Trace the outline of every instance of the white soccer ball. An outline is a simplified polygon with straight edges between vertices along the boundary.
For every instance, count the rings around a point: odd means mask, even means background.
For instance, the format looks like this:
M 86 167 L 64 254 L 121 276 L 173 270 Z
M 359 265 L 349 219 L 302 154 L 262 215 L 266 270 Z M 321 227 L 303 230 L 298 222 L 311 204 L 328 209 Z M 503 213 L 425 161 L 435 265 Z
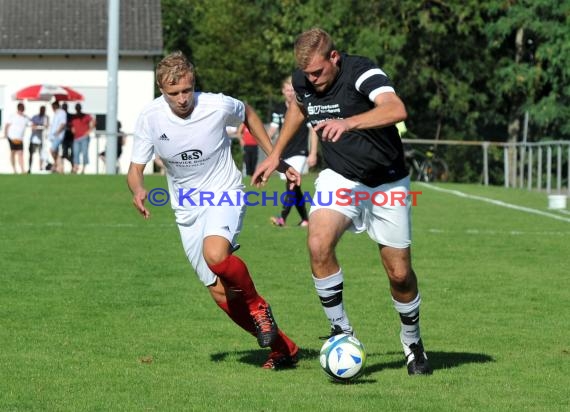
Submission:
M 365 349 L 361 342 L 353 336 L 346 334 L 341 334 L 330 337 L 322 346 L 319 359 L 322 368 L 327 375 L 334 380 L 345 382 L 357 378 L 363 372 L 363 368 L 366 361 L 366 354 Z

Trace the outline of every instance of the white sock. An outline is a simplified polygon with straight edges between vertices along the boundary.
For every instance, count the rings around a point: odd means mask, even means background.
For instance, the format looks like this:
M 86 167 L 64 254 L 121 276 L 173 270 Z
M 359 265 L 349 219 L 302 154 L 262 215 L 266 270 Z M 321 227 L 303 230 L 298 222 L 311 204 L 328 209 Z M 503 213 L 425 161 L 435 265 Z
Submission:
M 408 346 L 414 343 L 417 343 L 420 339 L 419 312 L 419 307 L 421 302 L 421 298 L 419 294 L 409 303 L 402 303 L 393 299 L 394 306 L 397 312 L 400 314 L 401 326 L 400 338 L 407 357 L 409 351 Z
M 344 308 L 342 295 L 343 289 L 343 273 L 341 268 L 337 273 L 331 275 L 325 278 L 319 279 L 313 275 L 314 285 L 326 315 L 332 327 L 336 325 L 340 326 L 345 331 L 353 331 Z

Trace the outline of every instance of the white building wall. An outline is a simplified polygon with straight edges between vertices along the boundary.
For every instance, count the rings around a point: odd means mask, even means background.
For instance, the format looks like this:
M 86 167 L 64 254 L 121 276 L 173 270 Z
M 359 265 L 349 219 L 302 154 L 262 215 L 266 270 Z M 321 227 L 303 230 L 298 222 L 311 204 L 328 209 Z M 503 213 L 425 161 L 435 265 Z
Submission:
M 9 157 L 9 143 L 4 137 L 4 124 L 11 113 L 15 112 L 17 103 L 12 97 L 16 91 L 33 84 L 44 83 L 68 86 L 74 88 L 86 97 L 82 103 L 83 112 L 91 114 L 105 114 L 107 109 L 107 78 L 106 61 L 103 57 L 99 58 L 71 57 L 4 57 L 0 58 L 0 108 L 2 115 L 0 137 L 0 173 L 12 173 Z M 117 118 L 121 121 L 123 132 L 132 133 L 138 114 L 144 106 L 154 98 L 154 63 L 152 59 L 136 58 L 121 58 L 119 66 L 117 100 Z M 105 142 L 104 131 L 100 131 L 91 139 L 90 150 L 90 164 L 86 170 L 87 173 L 105 173 L 105 165 L 98 159 L 97 150 L 104 150 Z M 53 113 L 49 102 L 24 101 L 26 108 L 25 114 L 30 117 L 37 113 L 41 105 L 45 105 L 50 119 Z M 121 171 L 126 171 L 129 161 L 131 138 L 127 138 L 120 164 Z M 30 132 L 28 130 L 24 144 L 25 165 L 27 165 L 29 137 Z M 69 112 L 74 113 L 75 102 L 69 102 Z M 33 163 L 32 172 L 38 171 L 39 164 Z

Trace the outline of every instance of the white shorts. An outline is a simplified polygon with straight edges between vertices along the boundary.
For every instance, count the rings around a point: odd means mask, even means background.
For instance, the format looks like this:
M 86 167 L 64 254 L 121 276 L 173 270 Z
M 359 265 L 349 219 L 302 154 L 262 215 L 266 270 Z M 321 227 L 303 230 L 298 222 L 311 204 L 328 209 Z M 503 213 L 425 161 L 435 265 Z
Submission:
M 236 242 L 241 229 L 246 208 L 237 198 L 239 196 L 243 197 L 243 193 L 240 189 L 232 191 L 226 191 L 232 200 L 232 205 L 228 202 L 218 205 L 214 199 L 214 205 L 195 206 L 181 210 L 176 210 L 175 215 L 185 253 L 201 282 L 207 287 L 216 283 L 217 277 L 209 268 L 203 256 L 203 241 L 205 237 L 213 235 L 221 236 L 227 239 L 235 250 L 240 247 Z
M 316 191 L 313 197 L 313 202 L 309 214 L 323 208 L 337 211 L 349 218 L 353 222 L 349 230 L 356 233 L 360 233 L 366 230 L 370 238 L 382 245 L 398 248 L 408 248 L 411 244 L 411 212 L 410 185 L 409 176 L 398 181 L 381 185 L 373 188 L 346 178 L 330 169 L 321 171 L 315 183 Z
M 298 172 L 301 174 L 305 174 L 308 173 L 308 162 L 307 164 L 308 156 L 297 155 L 284 159 L 283 160 L 291 166 Z M 286 180 L 286 177 L 284 173 L 279 173 L 281 180 Z

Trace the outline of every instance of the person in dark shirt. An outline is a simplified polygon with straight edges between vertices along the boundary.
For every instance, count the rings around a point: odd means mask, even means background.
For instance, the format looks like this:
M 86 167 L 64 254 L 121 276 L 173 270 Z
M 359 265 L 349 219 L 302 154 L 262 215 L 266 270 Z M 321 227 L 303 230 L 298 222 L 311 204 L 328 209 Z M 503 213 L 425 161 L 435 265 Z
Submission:
M 73 169 L 73 144 L 74 136 L 71 124 L 73 116 L 68 110 L 68 103 L 63 103 L 61 107 L 65 112 L 67 117 L 67 121 L 65 129 L 64 136 L 63 140 L 61 144 L 62 152 L 61 159 L 61 173 L 64 173 L 64 163 L 63 159 L 68 160 L 71 164 Z
M 240 145 L 243 149 L 243 161 L 246 175 L 251 176 L 254 171 L 258 161 L 258 146 L 257 142 L 255 138 L 246 125 L 242 123 L 238 128 L 237 133 L 240 143 Z
M 307 173 L 309 168 L 315 165 L 317 161 L 317 151 L 318 139 L 316 134 L 313 129 L 304 123 L 297 131 L 282 155 L 285 162 L 291 166 L 301 174 Z M 271 217 L 271 221 L 275 226 L 284 227 L 293 205 L 294 205 L 301 219 L 297 226 L 305 227 L 308 226 L 308 218 L 307 209 L 303 197 L 304 195 L 300 185 L 295 185 L 290 191 L 288 182 L 285 182 L 285 189 L 289 195 L 285 200 L 280 215 Z M 283 104 L 278 105 L 273 112 L 268 134 L 272 136 L 280 131 L 284 122 L 284 116 L 289 105 L 295 104 L 295 93 L 292 84 L 291 76 L 289 76 L 283 81 L 281 90 L 285 100 Z M 284 174 L 280 174 L 282 180 L 286 181 Z
M 292 75 L 297 104 L 291 105 L 286 112 L 284 124 L 273 151 L 258 167 L 252 178 L 253 185 L 262 186 L 282 160 L 282 154 L 298 128 L 308 119 L 320 138 L 323 157 L 327 167 L 317 176 L 315 196 L 330 194 L 333 202 L 313 202 L 309 214 L 308 245 L 315 288 L 331 327 L 331 336 L 343 333 L 355 335 L 343 303 L 343 285 L 344 275 L 336 256 L 336 246 L 345 231 L 367 232 L 370 238 L 378 244 L 380 259 L 388 276 L 393 303 L 401 321 L 400 337 L 409 375 L 430 374 L 431 370 L 420 335 L 419 320 L 420 297 L 417 279 L 411 264 L 410 182 L 405 166 L 402 143 L 395 124 L 407 118 L 407 111 L 387 75 L 371 59 L 341 53 L 335 47 L 330 34 L 316 27 L 297 36 L 294 49 L 297 68 Z

